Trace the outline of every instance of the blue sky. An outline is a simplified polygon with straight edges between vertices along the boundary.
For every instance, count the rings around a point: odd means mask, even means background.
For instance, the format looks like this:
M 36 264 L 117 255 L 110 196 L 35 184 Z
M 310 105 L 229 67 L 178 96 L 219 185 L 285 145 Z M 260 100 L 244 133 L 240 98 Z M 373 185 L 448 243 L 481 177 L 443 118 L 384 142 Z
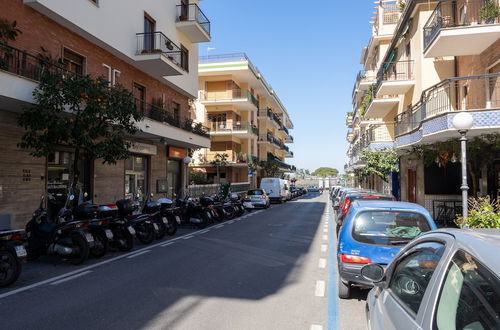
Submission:
M 206 55 L 208 47 L 214 47 L 208 54 L 220 54 L 245 52 L 273 87 L 288 110 L 295 127 L 291 132 L 295 140 L 290 146 L 296 157 L 286 161 L 291 164 L 312 170 L 322 166 L 334 167 L 342 171 L 346 160 L 347 144 L 346 140 L 345 113 L 352 110 L 351 95 L 356 73 L 362 68 L 359 62 L 362 47 L 368 43 L 371 31 L 369 22 L 373 11 L 373 0 L 352 0 L 348 1 L 330 0 L 309 1 L 261 0 L 209 0 L 200 2 L 200 6 L 212 23 L 212 42 L 200 44 L 200 55 Z

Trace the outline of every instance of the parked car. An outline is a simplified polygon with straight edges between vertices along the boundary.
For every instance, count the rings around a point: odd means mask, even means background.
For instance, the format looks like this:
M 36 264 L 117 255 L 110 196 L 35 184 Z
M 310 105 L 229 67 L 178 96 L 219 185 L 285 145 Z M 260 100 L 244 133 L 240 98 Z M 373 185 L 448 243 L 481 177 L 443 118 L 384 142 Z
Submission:
M 360 190 L 355 190 L 353 191 L 348 191 L 343 195 L 343 199 L 339 203 L 339 205 L 335 207 L 336 212 L 336 216 L 335 218 L 337 226 L 337 233 L 343 221 L 350 207 L 355 200 L 376 201 L 382 200 L 397 201 L 392 195 L 389 195 Z
M 320 189 L 318 187 L 314 186 L 309 186 L 307 189 L 308 192 L 320 192 Z
M 247 209 L 260 208 L 269 208 L 270 206 L 270 200 L 264 189 L 250 189 L 252 190 L 248 190 L 244 198 L 244 205 Z
M 341 228 L 339 236 L 337 253 L 338 263 L 338 294 L 340 298 L 349 298 L 352 285 L 371 287 L 372 283 L 361 277 L 361 268 L 366 264 L 375 263 L 383 265 L 389 264 L 399 251 L 403 247 L 414 238 L 423 233 L 437 228 L 432 218 L 426 209 L 419 205 L 411 203 L 387 201 L 376 201 L 369 202 L 356 199 L 352 204 Z
M 260 188 L 264 190 L 271 201 L 275 201 L 280 203 L 285 202 L 291 199 L 291 194 L 289 190 L 289 186 L 288 181 L 278 178 L 262 178 Z
M 337 193 L 341 188 L 344 188 L 341 186 L 332 186 L 330 189 L 329 195 L 331 200 L 333 201 L 333 200 Z
M 368 329 L 500 329 L 500 258 L 496 255 L 500 249 L 500 229 L 447 229 L 430 232 L 419 237 L 402 249 L 385 271 L 383 266 L 376 263 L 364 266 L 361 272 L 366 281 L 371 281 L 375 285 L 368 295 L 366 306 Z

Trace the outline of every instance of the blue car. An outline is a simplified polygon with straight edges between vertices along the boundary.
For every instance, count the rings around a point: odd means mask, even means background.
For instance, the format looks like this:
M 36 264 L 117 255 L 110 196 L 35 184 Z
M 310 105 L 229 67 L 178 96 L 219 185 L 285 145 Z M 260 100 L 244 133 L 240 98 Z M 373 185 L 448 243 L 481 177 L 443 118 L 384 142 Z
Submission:
M 338 293 L 340 298 L 346 299 L 350 297 L 351 285 L 366 287 L 372 287 L 373 283 L 361 277 L 361 268 L 367 264 L 376 263 L 384 267 L 391 262 L 396 255 L 409 241 L 423 233 L 437 228 L 435 223 L 426 209 L 419 205 L 411 203 L 391 201 L 368 201 L 358 200 L 353 203 L 345 217 L 339 235 L 337 251 L 338 267 Z

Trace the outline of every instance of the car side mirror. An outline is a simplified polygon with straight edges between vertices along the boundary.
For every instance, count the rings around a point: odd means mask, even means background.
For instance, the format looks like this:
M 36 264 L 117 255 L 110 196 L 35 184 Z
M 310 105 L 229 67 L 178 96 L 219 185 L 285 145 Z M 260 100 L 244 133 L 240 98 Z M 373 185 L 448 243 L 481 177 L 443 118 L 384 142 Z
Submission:
M 361 276 L 365 279 L 371 281 L 375 283 L 380 282 L 383 280 L 385 274 L 385 270 L 384 269 L 381 265 L 377 264 L 370 264 L 363 266 L 361 269 Z

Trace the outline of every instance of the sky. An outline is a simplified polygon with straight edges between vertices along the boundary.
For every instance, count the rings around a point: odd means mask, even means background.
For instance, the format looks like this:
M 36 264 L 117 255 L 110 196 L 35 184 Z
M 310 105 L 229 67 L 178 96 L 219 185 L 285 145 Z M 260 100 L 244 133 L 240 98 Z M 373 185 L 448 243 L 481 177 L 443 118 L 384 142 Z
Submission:
M 313 2 L 294 0 L 209 0 L 200 2 L 200 7 L 211 22 L 212 42 L 200 44 L 200 56 L 207 54 L 207 48 L 216 48 L 208 51 L 210 55 L 244 52 L 272 86 L 285 106 L 294 124 L 291 134 L 294 138 L 294 143 L 289 145 L 296 157 L 285 160 L 290 164 L 313 171 L 320 167 L 334 167 L 342 172 L 347 159 L 346 154 L 347 150 L 345 116 L 347 112 L 352 111 L 351 94 L 357 72 L 363 68 L 359 63 L 362 48 L 368 44 L 371 31 L 370 19 L 373 11 L 373 0 L 317 0 Z

